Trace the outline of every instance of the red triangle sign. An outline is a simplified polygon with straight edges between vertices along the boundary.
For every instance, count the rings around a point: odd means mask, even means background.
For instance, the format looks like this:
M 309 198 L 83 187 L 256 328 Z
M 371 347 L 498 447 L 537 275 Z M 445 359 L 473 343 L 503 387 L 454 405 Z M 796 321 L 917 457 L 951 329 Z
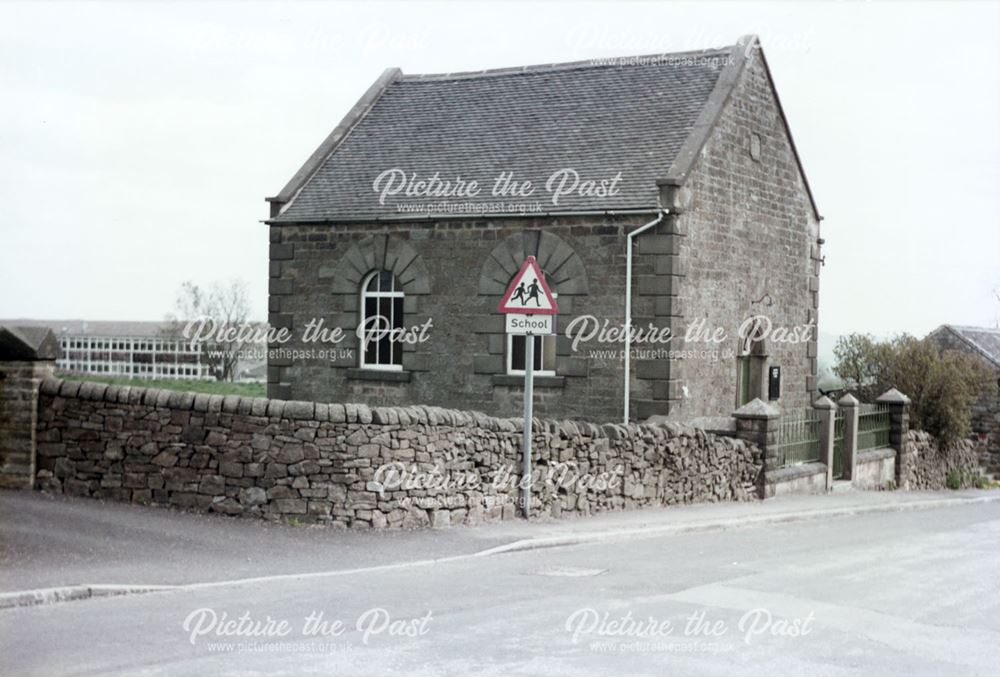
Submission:
M 537 314 L 554 315 L 558 313 L 557 304 L 536 261 L 534 256 L 528 256 L 506 291 L 498 307 L 499 313 Z

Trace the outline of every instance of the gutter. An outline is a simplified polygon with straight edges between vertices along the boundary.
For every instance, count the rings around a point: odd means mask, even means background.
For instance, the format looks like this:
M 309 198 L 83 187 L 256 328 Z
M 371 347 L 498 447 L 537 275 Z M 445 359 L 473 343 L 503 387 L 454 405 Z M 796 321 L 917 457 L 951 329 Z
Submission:
M 661 213 L 661 209 L 637 208 L 633 209 L 574 211 L 557 211 L 514 213 L 485 213 L 444 214 L 406 213 L 378 216 L 291 220 L 264 219 L 258 222 L 271 226 L 294 225 L 328 225 L 363 223 L 463 220 L 473 220 L 507 218 L 536 218 L 590 216 L 625 216 Z
M 656 219 L 627 233 L 626 285 L 625 308 L 624 365 L 623 425 L 628 425 L 630 414 L 630 366 L 631 324 L 632 272 L 633 248 L 634 238 L 657 225 L 670 213 L 668 209 L 658 209 L 659 214 Z

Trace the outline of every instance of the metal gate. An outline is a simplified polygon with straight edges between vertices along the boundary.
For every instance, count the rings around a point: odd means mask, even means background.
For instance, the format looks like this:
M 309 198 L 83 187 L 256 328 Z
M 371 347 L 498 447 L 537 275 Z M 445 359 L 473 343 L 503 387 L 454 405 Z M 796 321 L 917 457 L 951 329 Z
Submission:
M 841 479 L 843 476 L 844 466 L 843 451 L 844 443 L 845 420 L 842 411 L 838 410 L 834 420 L 834 438 L 833 449 L 832 472 L 833 479 Z

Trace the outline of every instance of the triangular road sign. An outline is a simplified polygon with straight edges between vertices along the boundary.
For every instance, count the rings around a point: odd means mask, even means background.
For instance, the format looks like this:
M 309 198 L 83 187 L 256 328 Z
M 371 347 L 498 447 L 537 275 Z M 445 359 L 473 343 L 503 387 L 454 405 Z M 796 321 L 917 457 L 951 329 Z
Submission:
M 498 312 L 505 313 L 534 314 L 554 315 L 558 313 L 557 305 L 537 263 L 534 256 L 528 256 L 506 291 L 499 305 Z

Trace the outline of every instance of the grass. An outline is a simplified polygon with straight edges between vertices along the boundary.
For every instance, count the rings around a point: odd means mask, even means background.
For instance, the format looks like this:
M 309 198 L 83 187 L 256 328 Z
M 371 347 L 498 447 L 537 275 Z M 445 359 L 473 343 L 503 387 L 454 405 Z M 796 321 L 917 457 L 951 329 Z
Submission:
M 978 474 L 963 474 L 956 471 L 952 471 L 948 473 L 946 480 L 946 485 L 948 489 L 956 490 L 966 486 L 977 489 L 989 489 L 1000 488 L 1000 483 Z
M 60 376 L 66 380 L 99 382 L 114 385 L 123 385 L 211 394 L 230 395 L 238 395 L 248 397 L 266 397 L 266 384 L 260 383 L 239 383 L 215 381 L 170 379 L 133 379 L 95 375 L 64 374 Z

